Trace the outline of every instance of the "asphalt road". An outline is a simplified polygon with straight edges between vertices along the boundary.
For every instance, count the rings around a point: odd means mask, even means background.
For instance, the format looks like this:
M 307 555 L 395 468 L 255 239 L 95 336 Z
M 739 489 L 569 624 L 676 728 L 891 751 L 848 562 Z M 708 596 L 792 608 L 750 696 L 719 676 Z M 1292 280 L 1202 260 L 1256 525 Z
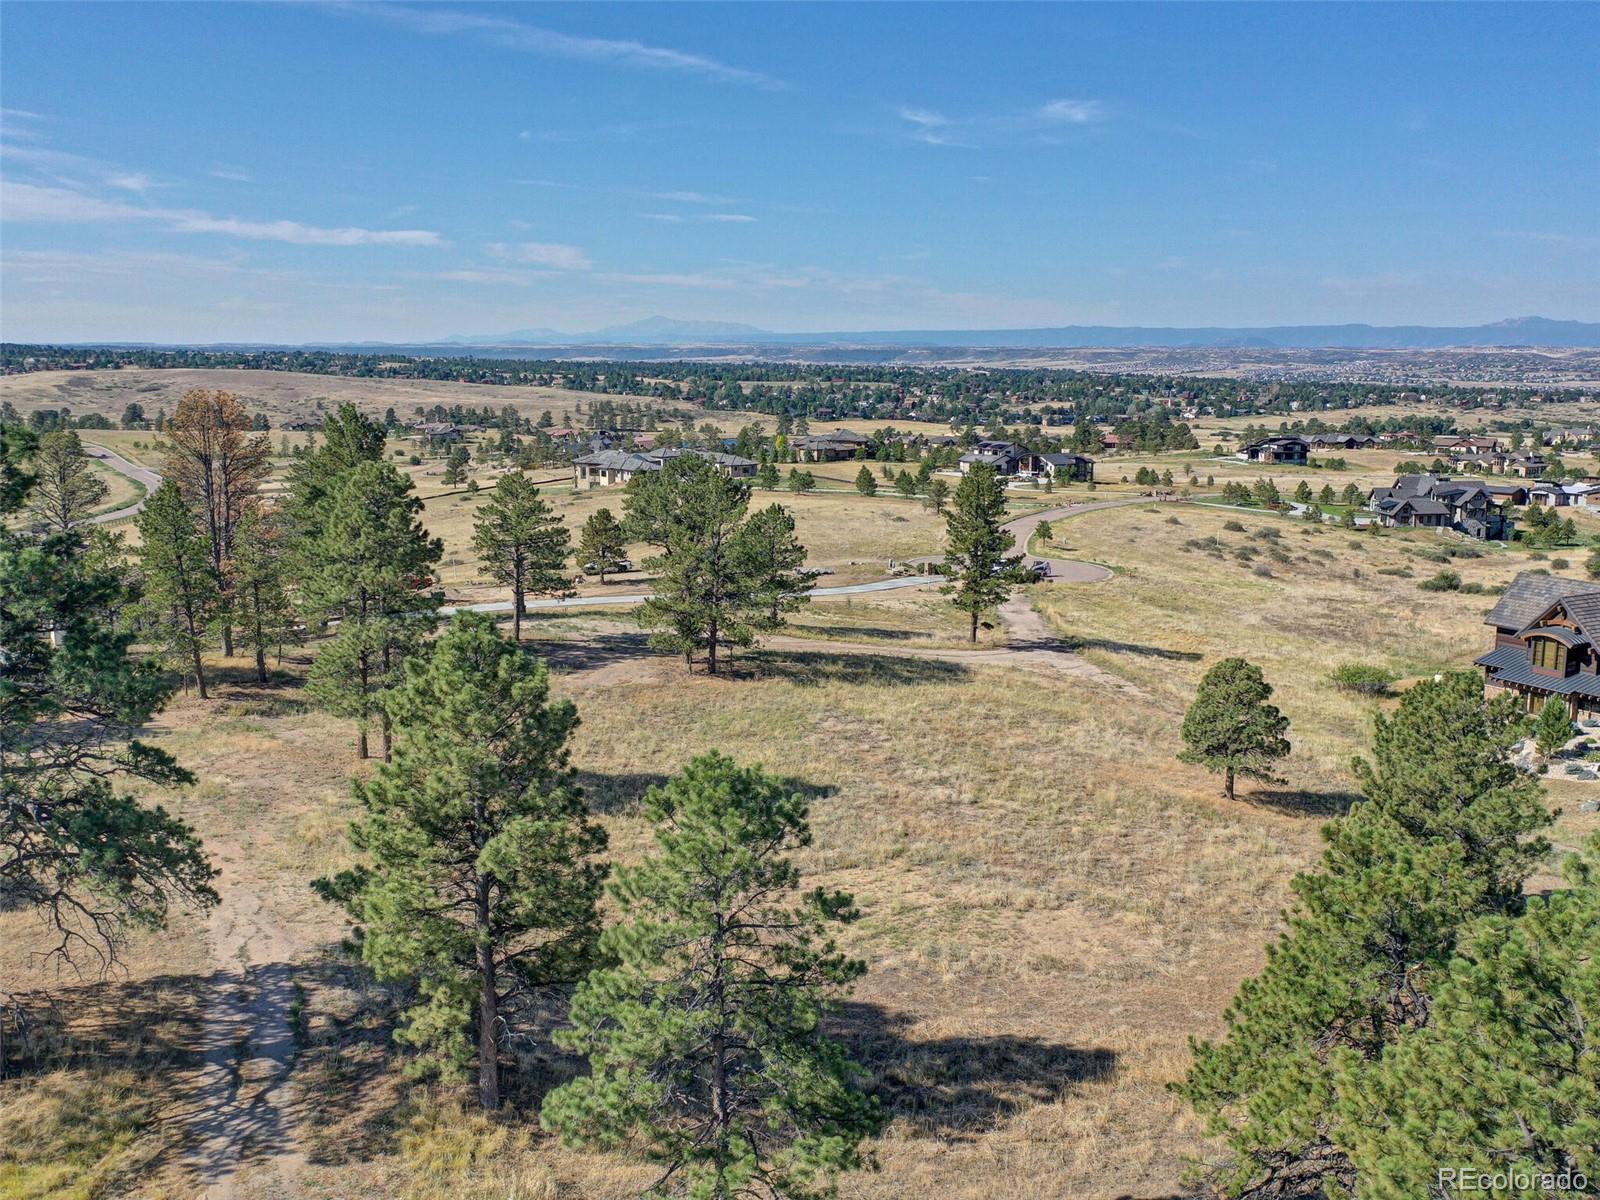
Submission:
M 108 448 L 97 444 L 85 442 L 84 449 L 88 456 L 97 459 L 118 472 L 144 485 L 147 491 L 132 504 L 87 519 L 84 524 L 102 524 L 136 515 L 144 509 L 146 498 L 160 486 L 162 479 L 157 473 L 127 460 Z
M 893 578 L 860 584 L 813 588 L 808 593 L 813 597 L 851 595 L 933 585 L 943 582 L 943 577 L 936 575 L 918 575 L 899 578 Z M 620 595 L 581 596 L 566 598 L 528 599 L 524 607 L 529 610 L 544 609 L 583 608 L 598 606 L 624 606 L 640 604 L 650 598 L 650 592 Z M 441 615 L 448 616 L 460 611 L 495 613 L 512 611 L 512 602 L 507 600 L 459 606 L 446 606 L 438 610 Z

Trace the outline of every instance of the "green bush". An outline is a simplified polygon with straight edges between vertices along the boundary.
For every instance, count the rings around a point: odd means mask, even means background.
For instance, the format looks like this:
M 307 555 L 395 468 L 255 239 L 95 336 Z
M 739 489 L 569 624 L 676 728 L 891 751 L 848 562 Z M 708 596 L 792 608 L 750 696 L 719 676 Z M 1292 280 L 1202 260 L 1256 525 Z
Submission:
M 1369 696 L 1385 696 L 1397 678 L 1395 674 L 1379 666 L 1361 663 L 1349 663 L 1340 666 L 1331 673 L 1330 680 L 1338 690 Z
M 1434 576 L 1417 584 L 1421 590 L 1436 592 L 1450 591 L 1455 592 L 1462 590 L 1462 581 L 1460 575 L 1453 571 L 1440 571 Z

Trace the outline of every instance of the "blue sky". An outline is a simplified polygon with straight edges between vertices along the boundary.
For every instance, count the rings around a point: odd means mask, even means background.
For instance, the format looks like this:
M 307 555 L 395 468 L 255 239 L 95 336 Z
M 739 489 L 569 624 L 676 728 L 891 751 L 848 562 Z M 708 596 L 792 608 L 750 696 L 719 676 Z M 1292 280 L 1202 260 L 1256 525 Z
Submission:
M 649 316 L 740 321 L 789 331 L 1065 324 L 1473 323 L 1521 314 L 1600 320 L 1600 5 L 728 5 L 52 4 L 9 1 L 0 10 L 0 333 L 10 340 L 403 340 L 534 327 L 583 330 Z

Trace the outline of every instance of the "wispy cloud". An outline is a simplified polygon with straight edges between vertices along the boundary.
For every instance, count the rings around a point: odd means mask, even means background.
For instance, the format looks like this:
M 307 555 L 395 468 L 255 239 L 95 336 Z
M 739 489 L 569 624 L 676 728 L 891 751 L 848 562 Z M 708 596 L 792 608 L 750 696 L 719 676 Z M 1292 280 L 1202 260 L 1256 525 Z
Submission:
M 155 221 L 173 232 L 218 234 L 252 240 L 265 240 L 301 245 L 336 246 L 377 245 L 434 246 L 444 244 L 437 232 L 417 229 L 377 230 L 358 227 L 323 227 L 290 220 L 257 221 L 209 214 L 198 210 L 147 207 L 102 198 L 67 188 L 36 185 L 22 182 L 0 181 L 0 215 L 7 222 L 50 223 L 103 223 L 133 221 Z
M 680 214 L 654 212 L 639 213 L 640 218 L 665 223 L 684 223 L 686 218 Z
M 519 243 L 491 243 L 484 248 L 494 258 L 530 265 L 542 266 L 565 271 L 583 271 L 592 268 L 592 262 L 581 248 L 567 244 L 524 241 Z
M 1045 104 L 1037 110 L 1036 115 L 1040 120 L 1051 123 L 1090 124 L 1104 120 L 1106 115 L 1104 102 L 1098 100 L 1056 99 Z
M 118 189 L 141 193 L 145 192 L 155 185 L 154 180 L 146 174 L 134 172 L 112 174 L 106 180 L 107 184 Z
M 928 108 L 902 104 L 896 110 L 903 132 L 913 140 L 932 145 L 970 148 L 1028 138 L 1043 144 L 1059 142 L 1063 134 L 1063 127 L 1095 125 L 1108 119 L 1108 108 L 1102 100 L 1061 98 L 1049 101 L 1030 110 L 989 115 L 952 116 Z
M 242 169 L 230 167 L 216 167 L 209 170 L 206 174 L 217 179 L 231 182 L 246 183 L 254 183 L 254 176 Z
M 738 203 L 737 198 L 695 191 L 676 190 L 674 191 L 649 191 L 638 193 L 646 198 L 694 205 L 717 206 Z
M 0 133 L 9 139 L 29 141 L 44 138 L 44 132 L 41 127 L 48 119 L 42 114 L 15 108 L 0 107 Z
M 339 13 L 384 21 L 416 33 L 428 35 L 466 35 L 503 48 L 551 57 L 637 68 L 697 74 L 709 79 L 769 88 L 784 86 L 781 82 L 762 73 L 725 64 L 709 56 L 647 44 L 636 40 L 571 35 L 467 8 L 434 9 L 383 3 L 341 3 L 328 6 Z
M 741 213 L 711 213 L 704 215 L 702 219 L 709 222 L 724 223 L 753 223 L 758 219 L 752 215 Z

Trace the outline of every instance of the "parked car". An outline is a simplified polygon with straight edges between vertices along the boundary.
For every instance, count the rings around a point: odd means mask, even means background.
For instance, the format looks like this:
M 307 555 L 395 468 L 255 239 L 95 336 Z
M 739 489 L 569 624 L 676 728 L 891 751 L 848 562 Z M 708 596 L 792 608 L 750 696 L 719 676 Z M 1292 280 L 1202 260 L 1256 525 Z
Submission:
M 607 573 L 616 573 L 629 572 L 633 570 L 633 565 L 629 559 L 623 558 L 609 564 L 606 569 Z M 587 573 L 598 574 L 601 568 L 596 562 L 589 562 L 583 565 L 582 570 Z

